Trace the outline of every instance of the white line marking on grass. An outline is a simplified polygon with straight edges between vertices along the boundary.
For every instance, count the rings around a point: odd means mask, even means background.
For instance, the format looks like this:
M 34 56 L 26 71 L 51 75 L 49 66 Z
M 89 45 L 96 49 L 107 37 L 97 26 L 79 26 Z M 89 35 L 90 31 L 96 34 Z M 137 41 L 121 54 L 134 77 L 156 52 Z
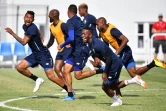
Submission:
M 5 105 L 7 103 L 20 100 L 31 98 L 36 97 L 38 96 L 30 96 L 28 97 L 23 97 L 19 98 L 11 99 L 4 101 L 0 102 L 0 106 L 3 107 L 7 108 L 12 109 L 23 111 L 38 111 L 36 110 L 24 109 L 22 108 L 9 106 Z
M 16 101 L 30 98 L 36 98 L 41 96 L 27 96 L 29 97 L 24 97 L 12 99 L 7 100 L 0 102 L 0 107 L 2 107 L 16 110 L 25 111 L 38 111 L 38 110 L 24 109 L 25 108 L 14 107 L 6 105 L 5 104 L 7 103 Z M 122 92 L 135 92 L 150 91 L 166 91 L 166 89 L 144 89 L 142 90 L 122 90 Z M 99 93 L 105 93 L 103 92 L 76 92 L 77 95 L 94 94 Z M 53 94 L 58 96 L 65 95 L 66 95 L 66 93 L 64 94 L 61 93 L 57 94 Z

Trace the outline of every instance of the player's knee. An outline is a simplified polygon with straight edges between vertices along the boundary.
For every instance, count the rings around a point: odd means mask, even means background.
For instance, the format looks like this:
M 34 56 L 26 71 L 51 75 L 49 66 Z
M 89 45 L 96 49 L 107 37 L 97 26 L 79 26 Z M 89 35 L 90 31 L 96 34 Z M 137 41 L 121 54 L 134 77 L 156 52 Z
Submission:
M 81 80 L 82 78 L 81 79 L 81 74 L 79 73 L 75 73 L 75 77 L 77 80 Z
M 50 80 L 52 80 L 54 76 L 53 74 L 49 74 L 48 76 L 47 74 L 47 78 Z
M 23 66 L 18 65 L 17 67 L 16 65 L 16 70 L 19 72 L 21 72 L 25 69 L 21 67 Z

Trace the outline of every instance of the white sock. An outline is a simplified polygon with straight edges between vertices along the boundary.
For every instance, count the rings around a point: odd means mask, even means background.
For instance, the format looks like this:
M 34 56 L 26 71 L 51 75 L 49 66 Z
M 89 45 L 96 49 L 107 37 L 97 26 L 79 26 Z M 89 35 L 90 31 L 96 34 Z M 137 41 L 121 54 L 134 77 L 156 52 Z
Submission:
M 119 100 L 119 98 L 115 95 L 111 98 L 115 101 Z
M 132 78 L 128 80 L 123 81 L 125 82 L 125 86 L 126 85 L 132 84 L 137 82 L 134 80 L 136 79 Z

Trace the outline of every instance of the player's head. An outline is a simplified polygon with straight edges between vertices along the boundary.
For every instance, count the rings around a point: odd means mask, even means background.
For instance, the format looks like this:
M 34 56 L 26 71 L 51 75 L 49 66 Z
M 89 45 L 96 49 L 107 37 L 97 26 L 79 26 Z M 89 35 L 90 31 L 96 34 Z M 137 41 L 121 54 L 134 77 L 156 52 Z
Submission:
M 96 22 L 97 28 L 99 31 L 99 32 L 103 32 L 104 30 L 105 25 L 106 27 L 107 22 L 105 18 L 103 17 L 99 17 L 101 18 L 98 18 Z
M 163 15 L 161 14 L 158 15 L 159 21 L 163 21 Z
M 33 22 L 34 21 L 35 13 L 32 11 L 27 11 L 24 17 L 24 22 L 26 26 L 30 26 Z
M 92 40 L 92 34 L 93 32 L 91 28 L 87 27 L 85 27 L 84 29 L 83 27 L 82 34 L 82 38 L 85 43 L 90 43 Z
M 52 9 L 49 13 L 50 23 L 54 22 L 56 25 L 59 20 L 59 11 L 56 9 Z
M 88 12 L 88 5 L 84 3 L 83 3 L 79 5 L 79 14 L 81 17 L 86 15 Z
M 77 14 L 77 6 L 73 4 L 72 4 L 68 7 L 68 13 L 67 11 L 68 14 L 69 19 L 70 18 Z

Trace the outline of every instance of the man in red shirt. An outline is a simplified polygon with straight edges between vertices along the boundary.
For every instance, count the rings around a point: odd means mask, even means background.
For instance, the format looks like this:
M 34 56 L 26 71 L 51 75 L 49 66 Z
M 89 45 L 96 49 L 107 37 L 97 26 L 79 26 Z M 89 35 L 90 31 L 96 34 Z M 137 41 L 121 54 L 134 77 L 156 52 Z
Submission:
M 154 40 L 154 44 L 155 52 L 154 58 L 158 58 L 157 57 L 159 51 L 159 47 L 161 43 L 163 53 L 164 55 L 164 63 L 166 63 L 166 36 L 155 36 Z M 158 16 L 159 20 L 159 21 L 154 23 L 152 28 L 152 32 L 153 34 L 156 33 L 166 33 L 166 22 L 163 21 L 163 15 L 161 14 Z

